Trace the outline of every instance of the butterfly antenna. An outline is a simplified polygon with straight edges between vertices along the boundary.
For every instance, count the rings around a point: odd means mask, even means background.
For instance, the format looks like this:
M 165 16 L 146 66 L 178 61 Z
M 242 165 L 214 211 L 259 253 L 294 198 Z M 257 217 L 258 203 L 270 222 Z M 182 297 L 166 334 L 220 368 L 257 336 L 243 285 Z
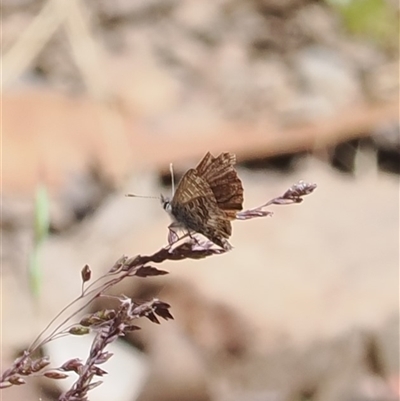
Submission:
M 144 196 L 128 193 L 130 194 L 125 194 L 126 197 L 132 197 L 145 198 L 156 199 L 160 199 L 160 197 L 152 196 Z
M 170 163 L 170 169 L 171 179 L 172 193 L 172 197 L 174 196 L 175 190 L 174 173 L 173 169 L 173 165 L 174 164 Z

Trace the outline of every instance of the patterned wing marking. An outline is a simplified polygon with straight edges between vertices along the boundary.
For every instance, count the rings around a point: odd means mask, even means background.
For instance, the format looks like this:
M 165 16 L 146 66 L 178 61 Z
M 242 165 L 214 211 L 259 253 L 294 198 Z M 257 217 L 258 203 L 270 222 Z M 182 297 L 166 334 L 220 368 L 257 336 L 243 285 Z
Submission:
M 176 220 L 185 228 L 202 234 L 213 242 L 222 247 L 226 247 L 226 239 L 230 237 L 232 231 L 230 222 L 223 211 L 219 207 L 212 191 L 209 185 L 203 178 L 198 175 L 196 170 L 191 169 L 182 177 L 171 203 L 172 213 Z
M 243 198 L 243 186 L 233 166 L 236 162 L 236 156 L 231 153 L 222 153 L 216 158 L 214 157 L 208 152 L 200 162 L 196 168 L 197 174 L 208 183 L 216 199 L 219 208 L 223 210 L 229 219 L 235 219 L 238 211 L 242 210 Z
M 210 197 L 216 199 L 210 187 L 204 179 L 200 177 L 195 169 L 189 169 L 184 175 L 179 182 L 171 203 L 172 208 L 178 203 L 182 204 L 188 202 L 188 201 L 198 197 Z

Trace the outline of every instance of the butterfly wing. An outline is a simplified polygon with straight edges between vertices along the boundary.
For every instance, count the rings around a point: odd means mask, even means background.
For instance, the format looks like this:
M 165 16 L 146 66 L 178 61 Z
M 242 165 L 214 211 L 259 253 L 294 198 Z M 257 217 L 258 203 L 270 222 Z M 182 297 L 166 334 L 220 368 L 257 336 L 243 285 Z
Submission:
M 242 183 L 233 167 L 236 162 L 236 157 L 234 154 L 226 152 L 221 154 L 216 158 L 214 157 L 208 152 L 195 169 L 198 175 L 207 182 L 216 199 L 218 207 L 223 210 L 229 219 L 235 219 L 238 211 L 242 210 L 243 198 L 243 188 Z
M 183 176 L 179 182 L 170 205 L 173 206 L 179 203 L 185 203 L 196 198 L 201 197 L 210 197 L 216 199 L 210 187 L 205 180 L 198 175 L 196 169 L 189 169 Z
M 182 178 L 178 185 L 177 189 L 171 202 L 171 211 L 176 221 L 185 228 L 202 234 L 218 245 L 225 247 L 225 241 L 231 234 L 231 225 L 224 212 L 219 208 L 214 194 L 209 184 L 201 177 L 200 177 L 195 169 L 189 169 Z

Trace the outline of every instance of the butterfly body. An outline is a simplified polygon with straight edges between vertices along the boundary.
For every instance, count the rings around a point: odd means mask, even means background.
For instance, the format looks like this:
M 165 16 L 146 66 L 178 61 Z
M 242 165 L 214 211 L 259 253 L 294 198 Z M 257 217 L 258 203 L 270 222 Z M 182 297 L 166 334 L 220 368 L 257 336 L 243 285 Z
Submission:
M 161 198 L 164 208 L 171 216 L 173 220 L 171 228 L 182 228 L 188 231 L 200 233 L 216 244 L 225 249 L 231 249 L 228 239 L 232 232 L 230 220 L 235 219 L 238 211 L 242 210 L 243 196 L 243 189 L 242 184 L 233 167 L 236 161 L 235 155 L 228 153 L 223 153 L 215 158 L 208 152 L 196 168 L 188 170 L 183 176 L 171 201 L 163 197 Z

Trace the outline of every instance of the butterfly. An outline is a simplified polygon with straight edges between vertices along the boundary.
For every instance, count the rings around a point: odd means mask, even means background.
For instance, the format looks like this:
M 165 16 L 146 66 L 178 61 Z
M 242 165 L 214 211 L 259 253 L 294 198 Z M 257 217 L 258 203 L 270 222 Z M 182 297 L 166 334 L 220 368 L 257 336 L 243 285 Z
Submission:
M 194 169 L 190 169 L 183 175 L 171 200 L 161 195 L 161 201 L 164 209 L 169 213 L 173 221 L 169 229 L 180 228 L 192 233 L 200 233 L 215 244 L 227 250 L 232 248 L 228 241 L 232 233 L 231 220 L 235 220 L 237 212 L 241 211 L 243 207 L 243 186 L 233 166 L 236 162 L 236 156 L 231 153 L 222 153 L 217 157 L 213 157 L 209 151 Z

